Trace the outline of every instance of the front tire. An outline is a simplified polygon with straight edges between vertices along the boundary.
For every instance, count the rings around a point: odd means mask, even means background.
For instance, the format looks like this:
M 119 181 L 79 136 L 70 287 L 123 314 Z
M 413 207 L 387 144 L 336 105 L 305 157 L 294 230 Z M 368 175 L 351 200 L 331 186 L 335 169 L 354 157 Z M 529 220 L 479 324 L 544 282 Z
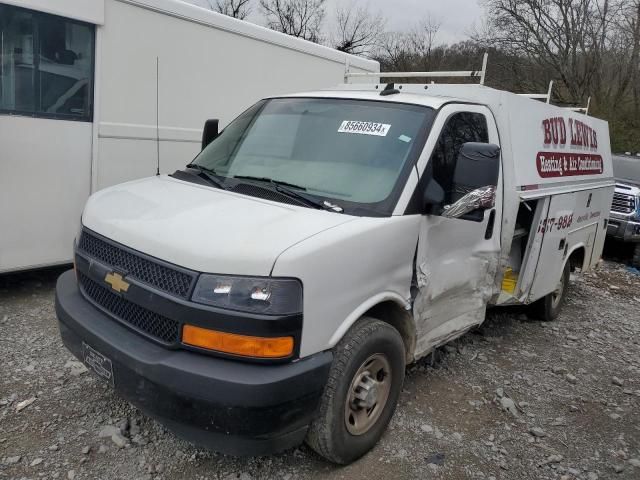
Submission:
M 394 413 L 402 387 L 405 371 L 405 350 L 404 343 L 398 331 L 388 324 L 376 319 L 364 317 L 354 325 L 335 348 L 333 361 L 329 377 L 321 402 L 318 415 L 311 424 L 306 441 L 311 448 L 329 461 L 339 464 L 348 464 L 364 455 L 378 442 Z
M 534 303 L 530 306 L 531 317 L 544 321 L 553 321 L 558 317 L 566 300 L 569 285 L 570 273 L 570 262 L 567 260 L 559 282 L 554 291 Z

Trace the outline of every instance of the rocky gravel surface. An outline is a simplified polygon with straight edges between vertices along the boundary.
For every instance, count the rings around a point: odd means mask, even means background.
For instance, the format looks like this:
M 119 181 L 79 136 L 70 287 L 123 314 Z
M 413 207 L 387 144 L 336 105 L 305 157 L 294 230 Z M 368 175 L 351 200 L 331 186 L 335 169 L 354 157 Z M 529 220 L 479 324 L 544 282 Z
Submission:
M 617 263 L 604 262 L 596 273 L 572 277 L 570 297 L 560 318 L 552 324 L 529 320 L 521 310 L 494 310 L 483 326 L 409 368 L 397 413 L 379 445 L 361 460 L 345 468 L 329 465 L 304 446 L 275 456 L 244 459 L 232 458 L 197 449 L 176 437 L 119 398 L 109 387 L 92 375 L 64 349 L 59 338 L 53 304 L 56 270 L 0 277 L 0 479 L 279 479 L 352 478 L 381 479 L 640 479 L 640 273 Z

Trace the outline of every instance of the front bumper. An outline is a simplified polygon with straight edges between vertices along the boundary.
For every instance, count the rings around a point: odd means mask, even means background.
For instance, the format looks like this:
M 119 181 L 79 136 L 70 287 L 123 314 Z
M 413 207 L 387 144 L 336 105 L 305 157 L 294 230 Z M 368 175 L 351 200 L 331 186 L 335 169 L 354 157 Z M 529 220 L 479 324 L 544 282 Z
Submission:
M 636 222 L 624 217 L 619 217 L 612 214 L 611 215 L 607 228 L 607 235 L 626 242 L 640 242 L 640 222 Z
M 274 365 L 254 364 L 214 357 L 188 351 L 168 349 L 153 343 L 120 324 L 90 304 L 80 293 L 73 271 L 68 271 L 59 278 L 56 289 L 56 311 L 63 343 L 78 359 L 83 360 L 83 342 L 111 360 L 113 368 L 113 384 L 118 393 L 148 415 L 157 419 L 178 435 L 196 444 L 230 455 L 261 455 L 283 450 L 301 443 L 316 410 L 327 379 L 332 357 L 331 352 L 323 352 L 292 363 Z

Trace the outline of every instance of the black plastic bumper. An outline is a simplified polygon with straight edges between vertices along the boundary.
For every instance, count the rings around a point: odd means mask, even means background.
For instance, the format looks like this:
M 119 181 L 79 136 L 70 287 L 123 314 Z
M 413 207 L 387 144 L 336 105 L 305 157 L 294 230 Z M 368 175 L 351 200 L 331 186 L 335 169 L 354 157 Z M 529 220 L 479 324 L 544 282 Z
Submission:
M 262 455 L 286 449 L 302 442 L 315 412 L 327 378 L 332 358 L 331 352 L 323 352 L 292 363 L 277 365 L 262 365 L 212 357 L 191 352 L 167 349 L 153 343 L 124 327 L 94 307 L 84 299 L 79 291 L 73 271 L 68 271 L 59 278 L 56 289 L 56 311 L 63 343 L 78 359 L 83 360 L 83 342 L 112 361 L 114 387 L 121 395 L 148 415 L 157 419 L 178 435 L 192 442 L 217 451 L 233 455 Z
M 619 218 L 612 213 L 607 228 L 607 235 L 611 236 L 620 240 L 627 242 L 640 242 L 640 222 L 635 222 L 627 218 Z

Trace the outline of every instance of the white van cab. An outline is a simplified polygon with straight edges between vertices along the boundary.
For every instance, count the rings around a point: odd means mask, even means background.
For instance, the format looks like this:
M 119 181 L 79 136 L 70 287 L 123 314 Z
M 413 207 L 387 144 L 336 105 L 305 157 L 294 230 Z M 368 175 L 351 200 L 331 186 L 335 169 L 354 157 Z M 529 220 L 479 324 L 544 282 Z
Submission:
M 64 345 L 133 404 L 189 440 L 224 453 L 257 455 L 281 450 L 306 441 L 318 453 L 336 463 L 350 463 L 373 447 L 391 419 L 402 388 L 405 366 L 482 323 L 489 305 L 532 304 L 532 312 L 545 321 L 556 318 L 566 297 L 570 269 L 587 270 L 598 262 L 603 247 L 614 185 L 607 123 L 519 95 L 476 85 L 424 85 L 364 84 L 261 100 L 218 133 L 215 120 L 205 126 L 202 152 L 184 170 L 110 187 L 90 196 L 75 245 L 75 269 L 60 276 L 55 303 Z

